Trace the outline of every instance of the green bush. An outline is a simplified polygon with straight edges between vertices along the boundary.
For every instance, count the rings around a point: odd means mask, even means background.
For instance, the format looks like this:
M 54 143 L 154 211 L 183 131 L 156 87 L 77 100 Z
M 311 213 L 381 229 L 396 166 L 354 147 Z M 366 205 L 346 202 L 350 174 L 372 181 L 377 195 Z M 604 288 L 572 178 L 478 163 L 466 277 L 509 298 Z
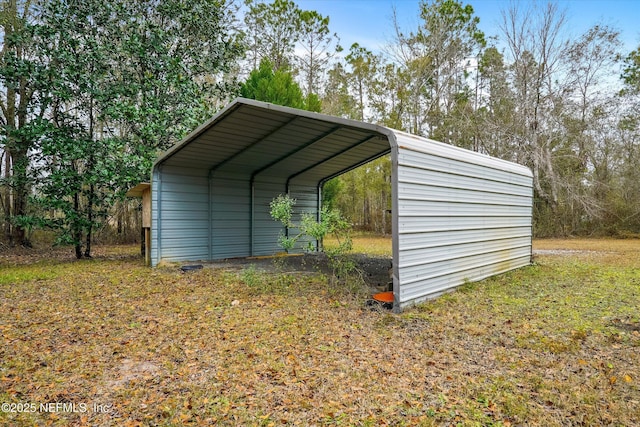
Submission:
M 296 200 L 287 195 L 280 194 L 270 202 L 270 213 L 272 218 L 288 229 L 297 228 L 300 232 L 293 236 L 288 236 L 284 233 L 280 234 L 278 242 L 283 249 L 288 252 L 293 249 L 297 241 L 304 237 L 311 238 L 307 245 L 306 250 L 310 252 L 318 250 L 313 241 L 321 242 L 326 236 L 331 235 L 337 239 L 338 246 L 325 251 L 334 276 L 341 279 L 352 278 L 357 274 L 357 264 L 347 255 L 352 249 L 352 240 L 351 236 L 352 230 L 351 224 L 347 221 L 337 209 L 322 208 L 319 221 L 310 213 L 302 213 L 300 222 L 296 225 L 292 219 Z

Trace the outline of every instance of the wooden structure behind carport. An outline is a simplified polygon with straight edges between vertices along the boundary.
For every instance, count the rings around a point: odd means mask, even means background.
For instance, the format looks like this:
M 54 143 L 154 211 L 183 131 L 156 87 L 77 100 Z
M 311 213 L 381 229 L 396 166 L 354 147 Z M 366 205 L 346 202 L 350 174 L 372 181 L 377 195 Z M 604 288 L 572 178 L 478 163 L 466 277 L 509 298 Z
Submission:
M 151 183 L 140 183 L 128 191 L 125 196 L 133 198 L 142 198 L 142 227 L 141 240 L 145 262 L 146 265 L 150 265 L 151 261 L 151 250 L 150 252 L 151 244 Z
M 151 264 L 268 255 L 279 252 L 278 234 L 291 232 L 269 217 L 269 202 L 279 194 L 286 193 L 297 200 L 296 210 L 320 216 L 323 183 L 338 175 L 386 154 L 391 155 L 392 249 L 394 305 L 396 310 L 419 301 L 436 296 L 467 281 L 474 281 L 529 264 L 531 260 L 533 186 L 531 171 L 524 166 L 381 126 L 241 98 L 234 101 L 157 159 L 152 169 L 151 246 Z

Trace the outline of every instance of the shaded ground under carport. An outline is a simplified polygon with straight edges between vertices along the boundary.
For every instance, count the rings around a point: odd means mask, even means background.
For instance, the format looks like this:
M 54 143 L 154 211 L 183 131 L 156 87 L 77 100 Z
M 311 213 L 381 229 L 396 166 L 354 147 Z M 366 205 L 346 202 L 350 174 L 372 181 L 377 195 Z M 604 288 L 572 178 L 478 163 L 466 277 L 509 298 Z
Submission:
M 265 257 L 231 258 L 201 264 L 207 268 L 231 270 L 241 270 L 252 267 L 259 271 L 274 273 L 317 273 L 331 276 L 333 272 L 327 255 L 323 253 L 308 253 L 300 255 Z M 349 258 L 355 263 L 358 273 L 362 276 L 364 283 L 376 292 L 390 290 L 391 282 L 390 270 L 392 266 L 392 257 L 374 257 L 363 254 L 349 254 Z M 195 264 L 185 264 L 186 269 Z

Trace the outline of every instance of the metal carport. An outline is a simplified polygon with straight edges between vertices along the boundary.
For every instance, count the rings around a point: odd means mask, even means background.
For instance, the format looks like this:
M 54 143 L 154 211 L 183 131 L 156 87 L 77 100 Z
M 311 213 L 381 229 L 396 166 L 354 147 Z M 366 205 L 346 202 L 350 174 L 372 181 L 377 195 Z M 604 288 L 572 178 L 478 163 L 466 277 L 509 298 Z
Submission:
M 152 200 L 151 263 L 219 259 L 273 254 L 279 251 L 277 240 L 282 227 L 269 216 L 269 202 L 279 194 L 287 193 L 297 200 L 296 209 L 318 214 L 321 202 L 321 188 L 325 181 L 388 153 L 392 162 L 392 240 L 394 305 L 397 309 L 439 294 L 468 280 L 472 281 L 529 264 L 531 259 L 532 174 L 526 167 L 380 126 L 239 98 L 162 155 L 154 164 L 152 174 Z

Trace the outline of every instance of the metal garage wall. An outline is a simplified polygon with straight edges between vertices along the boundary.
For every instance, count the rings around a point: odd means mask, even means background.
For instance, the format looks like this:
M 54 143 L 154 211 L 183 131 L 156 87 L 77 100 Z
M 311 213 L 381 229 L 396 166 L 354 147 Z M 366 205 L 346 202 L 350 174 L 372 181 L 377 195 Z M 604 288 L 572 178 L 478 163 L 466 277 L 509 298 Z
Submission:
M 296 200 L 296 202 L 293 219 L 297 223 L 302 219 L 302 213 L 312 214 L 317 219 L 319 200 L 318 185 L 305 185 L 302 183 L 298 182 L 289 186 L 289 195 Z M 301 239 L 297 243 L 294 252 L 301 253 L 307 249 L 309 241 L 312 241 L 314 249 L 316 246 L 316 242 L 311 239 Z M 299 229 L 295 228 L 289 232 L 295 234 L 299 233 Z
M 206 259 L 216 259 L 246 256 L 250 255 L 250 219 L 251 193 L 247 174 L 221 173 L 213 173 L 209 180 L 211 199 L 211 217 L 210 228 L 211 238 L 209 243 L 211 247 L 211 252 Z
M 151 182 L 151 248 L 146 248 L 146 250 L 150 250 L 151 264 L 152 266 L 156 266 L 159 260 L 158 245 L 158 236 L 159 232 L 158 223 L 158 219 L 159 211 L 158 206 L 160 182 L 161 168 L 154 168 L 152 173 Z
M 532 175 L 528 168 L 437 142 L 394 131 L 398 143 L 397 162 L 397 282 L 395 286 L 397 305 L 402 306 L 435 296 L 466 281 L 476 281 L 495 274 L 530 264 L 531 259 L 532 187 Z
M 152 187 L 152 218 L 154 219 L 152 227 L 152 264 L 156 265 L 158 261 L 164 259 L 172 261 L 207 259 L 209 255 L 208 250 L 208 220 L 209 216 L 207 186 L 207 171 L 202 169 L 192 169 L 165 165 L 154 172 Z
M 152 181 L 152 213 L 154 220 L 152 226 L 152 261 L 155 266 L 159 260 L 170 261 L 201 260 L 263 255 L 271 255 L 282 250 L 278 243 L 278 236 L 285 229 L 270 217 L 270 203 L 273 198 L 286 192 L 286 180 L 264 177 L 254 183 L 252 192 L 249 178 L 246 173 L 215 173 L 207 180 L 205 170 L 165 167 L 160 170 L 156 169 Z M 301 212 L 317 213 L 316 185 L 291 185 L 290 195 L 297 200 L 294 220 L 298 222 Z M 300 240 L 293 252 L 301 252 L 307 245 L 306 241 Z M 290 233 L 297 233 L 298 229 L 291 229 Z M 158 223 L 163 225 L 158 233 Z M 210 215 L 211 221 L 205 220 Z M 159 207 L 162 211 L 159 217 Z
M 266 176 L 255 180 L 252 185 L 247 173 L 215 173 L 211 180 L 211 252 L 210 259 L 250 256 L 272 255 L 283 250 L 278 244 L 278 236 L 286 231 L 281 224 L 271 218 L 271 201 L 279 195 L 287 192 L 285 179 Z M 294 221 L 299 221 L 300 212 L 317 213 L 317 200 L 316 187 L 295 185 L 290 188 L 289 193 L 296 201 Z M 301 252 L 307 243 L 301 239 L 293 252 Z M 298 229 L 291 229 L 290 234 L 298 233 Z
M 277 179 L 271 178 L 267 177 L 262 177 L 254 183 L 253 224 L 253 255 L 273 255 L 274 253 L 281 252 L 282 248 L 278 244 L 278 238 L 283 228 L 279 222 L 273 220 L 270 215 L 270 202 L 280 194 L 285 193 L 285 184 L 283 178 Z
M 211 259 L 234 257 L 272 255 L 283 250 L 278 244 L 279 235 L 286 231 L 279 222 L 273 220 L 270 215 L 270 202 L 279 195 L 287 193 L 286 179 L 262 175 L 251 184 L 250 177 L 245 173 L 230 174 L 232 173 L 214 173 L 211 182 Z M 290 196 L 296 200 L 294 221 L 299 221 L 301 211 L 315 214 L 317 210 L 317 200 L 316 187 L 296 185 L 289 189 Z M 301 252 L 308 244 L 300 239 L 293 252 Z M 297 233 L 298 229 L 290 229 L 291 235 Z
M 279 235 L 288 231 L 281 224 L 273 219 L 270 214 L 270 202 L 279 195 L 287 193 L 286 181 L 281 178 L 277 179 L 267 176 L 254 183 L 253 226 L 253 250 L 252 255 L 270 255 L 284 251 L 278 243 Z M 293 223 L 298 223 L 302 212 L 315 214 L 317 210 L 317 200 L 316 187 L 295 185 L 288 188 L 288 194 L 297 201 L 294 207 Z M 307 240 L 300 239 L 291 253 L 302 253 L 307 246 Z M 296 227 L 288 230 L 290 237 L 300 232 Z

